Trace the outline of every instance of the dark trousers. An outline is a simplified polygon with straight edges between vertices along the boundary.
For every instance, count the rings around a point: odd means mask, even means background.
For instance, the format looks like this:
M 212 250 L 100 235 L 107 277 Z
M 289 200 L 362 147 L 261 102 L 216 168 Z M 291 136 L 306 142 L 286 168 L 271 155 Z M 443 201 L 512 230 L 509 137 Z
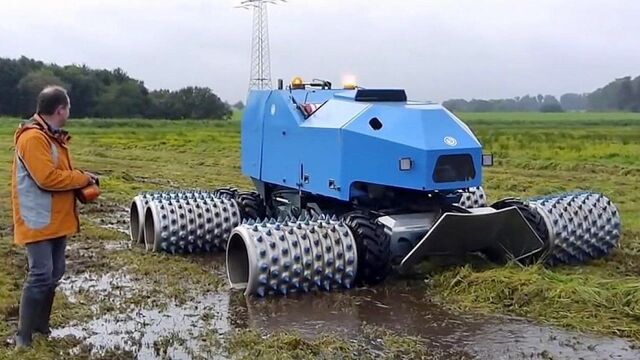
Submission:
M 66 237 L 40 241 L 26 245 L 26 249 L 28 261 L 28 274 L 25 280 L 21 299 L 18 330 L 18 345 L 29 345 L 31 341 L 31 336 L 33 332 L 49 333 L 49 321 L 54 295 L 59 282 L 66 270 L 65 252 L 66 248 Z
M 23 291 L 28 292 L 36 292 L 41 293 L 57 287 L 58 283 L 64 274 L 66 270 L 65 252 L 66 248 L 66 237 L 36 242 L 26 245 L 29 271 L 25 282 Z

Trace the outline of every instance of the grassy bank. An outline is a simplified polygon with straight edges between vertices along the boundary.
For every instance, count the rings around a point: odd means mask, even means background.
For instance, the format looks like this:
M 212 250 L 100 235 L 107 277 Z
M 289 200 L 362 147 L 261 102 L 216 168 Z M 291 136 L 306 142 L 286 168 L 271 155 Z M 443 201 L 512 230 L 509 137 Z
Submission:
M 620 248 L 609 258 L 584 266 L 547 269 L 534 267 L 524 269 L 514 266 L 498 268 L 463 266 L 426 273 L 432 294 L 454 309 L 510 313 L 571 328 L 623 336 L 640 342 L 640 311 L 638 307 L 640 279 L 640 114 L 460 114 L 496 159 L 496 166 L 485 170 L 484 184 L 491 201 L 507 196 L 529 196 L 578 189 L 601 191 L 613 200 L 622 213 L 623 238 Z M 239 123 L 211 121 L 73 120 L 71 126 L 73 159 L 78 166 L 100 175 L 103 189 L 102 203 L 126 207 L 131 198 L 140 191 L 179 188 L 211 188 L 227 185 L 248 188 L 252 185 L 240 172 Z M 220 267 L 197 259 L 144 254 L 140 251 L 118 250 L 105 251 L 101 244 L 121 240 L 123 235 L 86 222 L 83 233 L 73 239 L 80 246 L 70 253 L 70 272 L 109 272 L 123 269 L 136 281 L 144 279 L 154 291 L 144 294 L 148 306 L 158 306 L 152 299 L 162 298 L 183 302 L 189 295 L 179 289 L 189 287 L 203 292 L 223 286 L 224 282 Z M 9 190 L 12 134 L 17 123 L 16 119 L 0 119 L 0 289 L 0 338 L 5 338 L 13 331 L 25 264 L 22 250 L 11 245 Z M 269 334 L 262 336 L 248 330 L 239 332 L 226 342 L 227 352 L 235 357 L 250 358 L 266 354 L 287 354 L 293 357 L 300 351 L 315 355 L 360 354 L 358 346 L 342 340 L 324 337 L 311 342 L 289 334 Z M 103 299 L 86 293 L 80 306 L 65 306 L 68 300 L 62 296 L 56 303 L 54 325 L 58 326 L 93 316 L 90 305 Z M 388 357 L 406 355 L 407 348 L 415 349 L 414 355 L 427 353 L 418 341 L 386 334 Z M 70 338 L 67 344 L 42 342 L 25 358 L 47 358 L 53 354 L 59 355 L 77 344 Z M 86 217 L 109 214 L 113 208 L 82 207 Z M 131 304 L 106 302 L 99 308 L 106 312 Z M 0 348 L 0 357 L 13 358 L 9 348 Z M 181 282 L 187 277 L 188 286 Z

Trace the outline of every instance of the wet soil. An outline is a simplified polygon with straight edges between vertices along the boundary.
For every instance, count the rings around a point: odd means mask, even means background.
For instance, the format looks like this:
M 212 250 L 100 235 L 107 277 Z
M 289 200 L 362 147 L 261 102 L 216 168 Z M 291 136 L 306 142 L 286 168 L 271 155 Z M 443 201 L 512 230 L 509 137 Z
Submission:
M 171 301 L 158 308 L 138 305 L 131 298 L 154 295 L 149 283 L 134 280 L 124 271 L 114 271 L 101 273 L 93 268 L 80 266 L 63 280 L 61 287 L 72 303 L 88 292 L 94 297 L 107 299 L 113 309 L 88 322 L 72 323 L 54 330 L 53 337 L 76 336 L 98 352 L 110 349 L 123 349 L 137 355 L 137 359 L 158 359 L 169 357 L 173 359 L 208 358 L 225 358 L 225 353 L 220 350 L 226 334 L 237 329 L 255 329 L 268 332 L 281 331 L 295 332 L 304 338 L 313 339 L 322 334 L 336 335 L 348 342 L 365 342 L 373 349 L 383 346 L 384 339 L 371 336 L 370 327 L 383 328 L 391 331 L 398 336 L 412 336 L 423 339 L 430 352 L 440 358 L 517 359 L 640 359 L 640 347 L 622 339 L 579 333 L 509 317 L 451 313 L 431 298 L 424 284 L 418 281 L 388 281 L 387 285 L 330 293 L 293 294 L 288 296 L 262 299 L 246 298 L 239 292 L 226 289 L 209 292 L 200 290 L 189 294 L 190 300 L 179 304 Z M 217 269 L 211 276 L 224 276 L 218 263 L 224 261 L 222 256 L 196 258 L 195 262 L 208 269 Z M 97 221 L 100 225 L 128 233 L 124 213 L 120 211 L 114 222 Z M 102 251 L 115 251 L 130 246 L 123 236 L 123 241 L 106 243 Z M 95 305 L 96 314 L 104 313 Z M 118 214 L 113 208 L 110 214 Z
M 82 209 L 82 215 L 91 217 L 93 221 L 104 228 L 114 230 L 129 235 L 129 208 L 125 206 L 112 202 L 106 201 L 85 205 Z
M 203 296 L 185 304 L 170 304 L 160 309 L 151 309 L 133 308 L 129 311 L 115 311 L 84 324 L 73 325 L 57 329 L 53 332 L 52 336 L 57 337 L 73 336 L 84 339 L 85 344 L 91 345 L 92 351 L 100 353 L 110 349 L 116 349 L 136 354 L 137 359 L 160 359 L 168 355 L 173 359 L 190 359 L 197 355 L 208 357 L 215 354 L 216 350 L 205 346 L 209 343 L 198 340 L 204 336 L 209 336 L 210 331 L 215 331 L 214 336 L 219 332 L 224 333 L 230 329 L 228 322 L 229 308 L 229 297 L 225 294 L 211 294 Z M 104 278 L 93 282 L 98 287 L 104 284 Z
M 555 359 L 640 359 L 640 350 L 624 340 L 577 333 L 536 324 L 520 319 L 504 317 L 452 314 L 430 300 L 424 293 L 405 287 L 389 285 L 373 289 L 356 289 L 348 292 L 292 295 L 285 298 L 245 299 L 242 294 L 227 291 L 202 295 L 182 305 L 171 304 L 161 309 L 132 309 L 128 311 L 111 313 L 88 323 L 73 325 L 55 330 L 53 336 L 60 337 L 71 335 L 82 338 L 97 351 L 119 347 L 137 354 L 139 359 L 159 359 L 165 353 L 176 359 L 190 359 L 195 354 L 223 355 L 208 347 L 211 339 L 202 342 L 203 337 L 225 334 L 233 329 L 257 329 L 270 332 L 283 330 L 295 332 L 310 340 L 321 334 L 332 334 L 351 341 L 364 341 L 367 337 L 367 326 L 381 327 L 402 335 L 416 336 L 427 341 L 429 349 L 433 353 L 483 359 L 522 359 L 526 358 Z M 100 276 L 82 275 L 65 280 L 62 287 L 72 303 L 77 292 L 90 291 L 125 301 L 129 295 L 140 293 L 140 285 L 133 282 L 124 273 L 110 273 Z
M 308 296 L 246 301 L 246 312 L 241 318 L 245 320 L 244 326 L 271 330 L 286 329 L 295 329 L 310 337 L 322 332 L 338 333 L 348 338 L 357 338 L 364 323 L 427 339 L 434 349 L 445 352 L 463 350 L 480 359 L 510 359 L 533 358 L 574 359 L 636 359 L 640 358 L 640 350 L 630 343 L 620 339 L 576 333 L 557 328 L 540 325 L 521 319 L 508 317 L 453 314 L 431 300 L 422 291 L 396 286 L 386 286 L 381 288 L 356 290 L 340 294 L 317 294 Z

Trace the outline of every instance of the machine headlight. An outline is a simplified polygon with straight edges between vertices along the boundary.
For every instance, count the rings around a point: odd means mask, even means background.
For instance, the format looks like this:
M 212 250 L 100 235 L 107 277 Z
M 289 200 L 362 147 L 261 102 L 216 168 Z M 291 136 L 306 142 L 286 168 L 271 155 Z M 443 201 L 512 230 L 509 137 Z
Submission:
M 413 162 L 411 158 L 404 158 L 400 159 L 400 170 L 403 171 L 408 171 L 412 169 Z
M 493 156 L 492 154 L 483 154 L 482 159 L 482 166 L 493 166 L 494 163 Z

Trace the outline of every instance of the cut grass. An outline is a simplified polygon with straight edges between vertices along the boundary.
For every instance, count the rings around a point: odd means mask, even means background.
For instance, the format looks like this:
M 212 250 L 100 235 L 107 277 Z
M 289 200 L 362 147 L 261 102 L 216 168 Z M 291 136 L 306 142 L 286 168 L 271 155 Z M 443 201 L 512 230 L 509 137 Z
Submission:
M 353 345 L 349 343 L 332 336 L 323 336 L 311 341 L 303 339 L 299 334 L 292 334 L 285 332 L 275 332 L 264 336 L 257 331 L 253 330 L 240 330 L 234 332 L 230 337 L 228 345 L 228 351 L 234 358 L 241 359 L 259 359 L 263 358 L 276 359 L 328 358 L 334 358 L 340 355 L 353 358 L 352 354 L 355 350 Z
M 454 270 L 434 275 L 433 286 L 444 299 L 453 307 L 462 311 L 507 311 L 512 314 L 535 319 L 548 323 L 578 330 L 603 333 L 640 340 L 640 283 L 637 277 L 622 277 L 612 278 L 594 269 L 579 271 L 572 269 L 557 269 L 551 270 L 538 266 L 522 268 L 514 265 L 505 267 L 482 270 L 476 270 L 467 265 Z
M 457 350 L 443 351 L 435 351 L 430 349 L 428 341 L 410 336 L 394 334 L 382 328 L 365 325 L 363 338 L 356 341 L 346 341 L 337 336 L 324 334 L 312 340 L 306 339 L 296 332 L 278 331 L 267 334 L 262 334 L 255 330 L 241 330 L 233 332 L 229 337 L 227 352 L 235 359 L 307 359 L 311 358 L 318 359 L 430 359 L 468 359 L 472 357 L 468 354 Z

